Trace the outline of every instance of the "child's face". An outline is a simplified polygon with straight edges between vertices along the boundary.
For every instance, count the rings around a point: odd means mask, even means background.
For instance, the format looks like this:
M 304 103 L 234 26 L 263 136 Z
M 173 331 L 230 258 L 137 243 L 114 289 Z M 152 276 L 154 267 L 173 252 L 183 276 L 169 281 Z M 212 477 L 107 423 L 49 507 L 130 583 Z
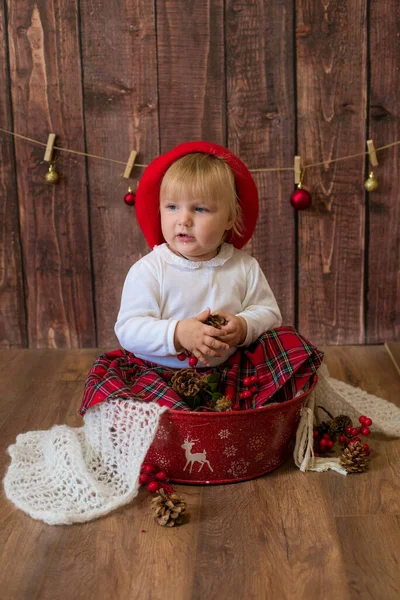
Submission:
M 215 204 L 209 201 L 197 200 L 182 198 L 173 202 L 161 197 L 160 206 L 162 233 L 171 250 L 184 255 L 188 259 L 194 261 L 204 261 L 209 260 L 216 256 L 217 250 L 226 231 L 232 228 L 233 221 L 230 217 L 228 207 Z

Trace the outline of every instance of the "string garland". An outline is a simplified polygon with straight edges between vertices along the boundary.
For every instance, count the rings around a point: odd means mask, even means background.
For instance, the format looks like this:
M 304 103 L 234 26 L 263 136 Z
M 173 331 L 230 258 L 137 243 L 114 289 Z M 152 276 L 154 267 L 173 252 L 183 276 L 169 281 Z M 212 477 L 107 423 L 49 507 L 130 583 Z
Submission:
M 375 148 L 372 140 L 367 140 L 368 151 L 313 163 L 301 165 L 301 156 L 295 156 L 294 167 L 252 168 L 247 169 L 253 173 L 267 172 L 294 171 L 294 181 L 297 187 L 290 197 L 290 204 L 297 210 L 308 209 L 311 205 L 311 194 L 303 186 L 304 175 L 306 170 L 315 167 L 326 166 L 330 164 L 355 158 L 369 156 L 372 167 L 379 165 L 375 153 L 400 144 L 400 140 Z M 135 163 L 137 152 L 131 151 L 128 163 L 114 159 L 69 149 L 55 145 L 56 134 L 49 134 L 47 143 L 1 128 L 0 131 L 41 146 L 46 148 L 44 160 L 49 162 L 49 169 L 45 176 L 46 181 L 51 184 L 57 183 L 59 179 L 52 157 L 54 150 L 105 161 L 125 166 L 124 179 L 130 178 L 133 167 L 144 168 L 150 165 Z M 368 178 L 364 183 L 365 189 L 369 192 L 377 191 L 379 184 L 371 169 Z M 135 191 L 129 186 L 124 198 L 125 203 L 131 206 L 135 205 Z
M 53 146 L 54 150 L 75 154 L 118 164 L 126 166 L 126 161 L 121 161 L 97 155 L 86 153 L 57 146 Z M 328 164 L 368 155 L 368 151 L 332 159 L 331 159 L 316 163 L 305 164 L 301 167 L 304 169 L 308 169 L 313 167 L 324 166 Z M 46 143 L 27 137 L 5 129 L 0 128 L 0 131 L 31 142 L 40 146 L 47 147 Z M 286 171 L 293 171 L 295 167 L 276 167 L 274 168 L 257 168 L 255 169 L 249 168 L 249 172 L 263 172 Z M 376 148 L 375 151 L 378 152 L 393 146 L 400 144 L 400 140 L 398 140 L 386 145 Z M 148 166 L 147 164 L 140 164 L 135 162 L 134 166 L 144 168 Z

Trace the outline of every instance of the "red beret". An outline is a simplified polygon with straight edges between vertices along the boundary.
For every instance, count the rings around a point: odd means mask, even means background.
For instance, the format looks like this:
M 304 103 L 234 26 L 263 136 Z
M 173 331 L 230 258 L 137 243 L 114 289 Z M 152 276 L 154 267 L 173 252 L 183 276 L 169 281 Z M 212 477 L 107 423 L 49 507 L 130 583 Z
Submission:
M 159 195 L 162 180 L 166 172 L 173 162 L 187 154 L 197 152 L 218 156 L 226 161 L 233 171 L 236 183 L 237 194 L 239 198 L 243 215 L 243 238 L 229 232 L 226 241 L 232 244 L 237 248 L 243 247 L 250 239 L 254 232 L 258 216 L 258 194 L 256 185 L 248 169 L 240 159 L 227 149 L 214 143 L 202 141 L 182 143 L 172 150 L 160 156 L 150 163 L 141 177 L 136 195 L 136 214 L 139 225 L 150 247 L 152 248 L 165 242 L 162 232 L 159 210 Z

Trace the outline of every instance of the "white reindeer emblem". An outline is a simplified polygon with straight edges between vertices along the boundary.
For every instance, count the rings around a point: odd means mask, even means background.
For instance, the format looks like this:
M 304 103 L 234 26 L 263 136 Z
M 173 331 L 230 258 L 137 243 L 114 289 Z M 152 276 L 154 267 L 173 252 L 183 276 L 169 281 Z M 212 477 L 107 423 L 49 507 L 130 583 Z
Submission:
M 195 441 L 200 441 L 196 439 L 192 441 L 186 438 L 181 448 L 184 448 L 187 462 L 184 468 L 184 472 L 186 469 L 190 462 L 191 463 L 190 468 L 190 472 L 191 474 L 194 462 L 199 462 L 201 466 L 200 467 L 198 472 L 200 472 L 205 462 L 213 473 L 213 470 L 209 462 L 206 457 L 206 449 L 201 453 L 192 454 L 191 451 Z

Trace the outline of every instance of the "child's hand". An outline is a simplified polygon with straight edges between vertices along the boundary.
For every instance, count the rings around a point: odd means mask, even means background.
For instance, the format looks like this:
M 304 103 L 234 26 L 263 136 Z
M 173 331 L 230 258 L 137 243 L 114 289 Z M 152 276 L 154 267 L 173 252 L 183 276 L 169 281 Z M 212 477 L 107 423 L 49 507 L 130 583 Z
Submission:
M 247 325 L 246 321 L 243 317 L 234 315 L 226 311 L 222 310 L 218 310 L 213 314 L 217 314 L 225 318 L 228 322 L 226 325 L 222 326 L 220 332 L 223 332 L 223 339 L 229 346 L 231 348 L 238 345 L 243 343 L 246 338 L 247 334 Z
M 174 339 L 175 349 L 179 352 L 186 349 L 208 366 L 211 366 L 206 356 L 223 356 L 217 350 L 225 350 L 229 349 L 229 345 L 217 339 L 219 337 L 224 337 L 224 333 L 221 334 L 221 330 L 209 325 L 205 325 L 204 322 L 209 316 L 211 312 L 209 308 L 195 317 L 179 321 L 176 327 Z

